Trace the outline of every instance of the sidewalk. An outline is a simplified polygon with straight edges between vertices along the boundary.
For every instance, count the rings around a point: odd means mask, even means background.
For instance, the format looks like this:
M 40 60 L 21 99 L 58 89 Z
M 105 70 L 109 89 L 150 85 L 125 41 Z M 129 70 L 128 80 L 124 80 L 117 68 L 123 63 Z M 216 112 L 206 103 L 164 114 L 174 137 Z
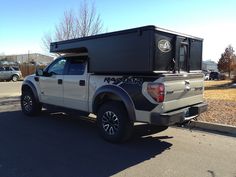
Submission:
M 10 96 L 0 97 L 0 106 L 3 105 L 9 104 L 13 104 L 20 103 L 20 96 L 16 95 L 18 96 Z
M 8 98 L 13 97 L 17 97 L 18 95 L 18 98 L 21 94 L 21 88 L 22 82 L 20 81 L 16 82 L 0 82 L 0 99 Z

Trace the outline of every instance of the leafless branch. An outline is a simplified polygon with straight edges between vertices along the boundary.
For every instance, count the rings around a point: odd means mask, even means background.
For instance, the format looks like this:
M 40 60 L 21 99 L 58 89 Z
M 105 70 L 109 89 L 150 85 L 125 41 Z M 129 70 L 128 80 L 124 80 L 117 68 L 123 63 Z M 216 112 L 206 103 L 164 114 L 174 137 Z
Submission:
M 50 35 L 51 34 L 46 33 L 42 39 L 43 45 L 44 45 L 46 50 L 49 51 L 50 47 L 50 43 L 54 41 L 60 41 L 64 40 L 71 39 L 88 36 L 98 34 L 102 32 L 103 32 L 103 24 L 99 14 L 97 14 L 94 2 L 90 5 L 89 6 L 88 1 L 84 0 L 80 5 L 78 13 L 76 13 L 71 9 L 64 12 L 63 17 L 58 24 L 55 25 L 54 33 Z
M 42 38 L 42 42 L 45 50 L 48 51 L 50 50 L 50 43 L 52 42 L 52 38 L 50 33 L 45 33 L 44 37 Z

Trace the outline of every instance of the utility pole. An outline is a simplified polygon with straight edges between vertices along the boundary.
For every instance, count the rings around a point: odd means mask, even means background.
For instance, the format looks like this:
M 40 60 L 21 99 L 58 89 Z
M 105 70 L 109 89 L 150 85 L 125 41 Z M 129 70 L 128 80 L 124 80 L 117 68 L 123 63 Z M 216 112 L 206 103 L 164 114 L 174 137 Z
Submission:
M 28 49 L 28 55 L 27 60 L 28 58 L 27 67 L 27 75 L 29 75 L 29 65 L 30 67 L 29 62 L 30 64 L 29 59 L 29 55 L 30 51 Z

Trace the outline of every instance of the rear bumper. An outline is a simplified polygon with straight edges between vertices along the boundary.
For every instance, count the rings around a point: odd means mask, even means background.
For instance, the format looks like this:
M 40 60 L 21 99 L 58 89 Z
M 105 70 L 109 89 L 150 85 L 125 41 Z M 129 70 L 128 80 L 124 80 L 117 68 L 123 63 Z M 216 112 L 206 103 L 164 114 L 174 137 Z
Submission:
M 193 106 L 177 110 L 166 113 L 161 114 L 157 113 L 151 113 L 150 123 L 153 124 L 163 126 L 167 126 L 172 125 L 178 123 L 182 123 L 186 121 L 190 120 L 196 117 L 201 113 L 206 111 L 208 106 L 207 103 L 199 103 L 201 104 L 193 105 Z

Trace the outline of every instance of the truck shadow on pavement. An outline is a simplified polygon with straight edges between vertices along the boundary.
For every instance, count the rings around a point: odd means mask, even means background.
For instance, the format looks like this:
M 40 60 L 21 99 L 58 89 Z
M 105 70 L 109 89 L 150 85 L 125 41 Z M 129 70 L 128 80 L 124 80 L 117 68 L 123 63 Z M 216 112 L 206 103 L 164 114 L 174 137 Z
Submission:
M 96 125 L 91 122 L 73 118 L 67 116 L 62 114 L 50 114 L 46 111 L 43 111 L 42 115 L 37 117 L 27 117 L 19 111 L 5 112 L 0 113 L 0 176 L 9 177 L 53 177 L 51 176 L 60 177 L 97 176 L 110 176 L 118 173 L 130 167 L 134 166 L 159 155 L 164 151 L 169 149 L 173 145 L 164 140 L 172 137 L 157 137 L 144 136 L 143 132 L 140 133 L 141 136 L 137 136 L 129 142 L 124 144 L 111 144 L 101 139 L 96 129 Z

